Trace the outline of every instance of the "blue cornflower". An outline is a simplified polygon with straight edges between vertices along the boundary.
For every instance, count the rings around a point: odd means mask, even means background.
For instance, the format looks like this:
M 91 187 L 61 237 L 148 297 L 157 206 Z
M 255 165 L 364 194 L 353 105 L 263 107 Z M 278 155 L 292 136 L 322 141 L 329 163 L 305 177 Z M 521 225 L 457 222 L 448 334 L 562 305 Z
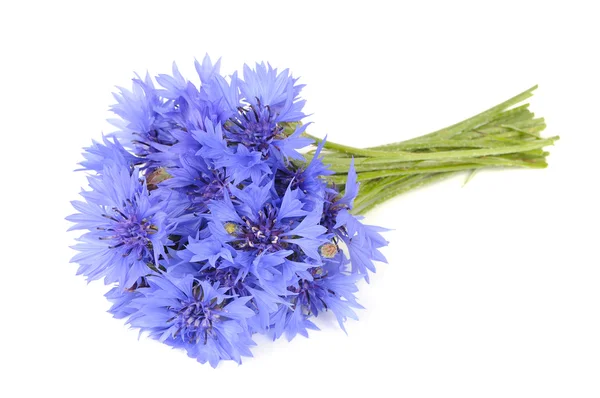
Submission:
M 218 168 L 210 167 L 207 163 L 207 159 L 191 154 L 181 155 L 179 162 L 181 167 L 169 168 L 166 172 L 170 175 L 159 185 L 160 189 L 165 190 L 161 194 L 168 198 L 172 190 L 182 193 L 189 202 L 185 207 L 186 211 L 198 213 L 205 213 L 207 210 L 207 205 L 211 200 L 220 199 L 223 195 L 228 185 L 228 179 L 225 168 Z
M 294 245 L 301 249 L 306 256 L 315 259 L 320 259 L 317 249 L 324 240 L 325 228 L 318 224 L 321 216 L 319 207 L 310 212 L 303 209 L 304 204 L 300 199 L 299 190 L 287 189 L 282 199 L 273 191 L 273 181 L 262 186 L 253 183 L 241 189 L 231 186 L 230 191 L 235 199 L 235 204 L 226 196 L 223 201 L 214 202 L 209 205 L 212 230 L 221 239 L 240 249 L 255 251 L 259 254 L 264 253 L 271 253 L 289 248 Z
M 245 147 L 248 151 L 261 153 L 261 160 L 267 160 L 273 163 L 282 163 L 288 158 L 304 160 L 302 156 L 297 150 L 311 144 L 312 140 L 301 136 L 307 126 L 297 125 L 295 131 L 290 134 L 285 131 L 285 123 L 301 121 L 305 116 L 302 111 L 305 101 L 298 98 L 303 85 L 296 84 L 297 80 L 292 77 L 287 69 L 280 73 L 269 65 L 257 64 L 254 70 L 244 65 L 244 80 L 239 78 L 234 74 L 229 85 L 220 79 L 221 91 L 227 99 L 223 102 L 230 107 L 232 115 L 224 125 L 225 136 L 229 144 Z
M 144 182 L 140 180 L 136 172 L 131 175 L 129 170 L 113 163 L 108 163 L 104 168 L 101 175 L 87 178 L 92 190 L 80 192 L 86 201 L 73 201 L 72 205 L 80 212 L 66 218 L 76 224 L 69 230 L 88 230 L 74 247 L 79 253 L 73 257 L 72 262 L 77 262 L 80 266 L 78 273 L 84 275 L 90 280 L 104 278 L 106 284 L 118 282 L 120 286 L 128 287 L 134 284 L 139 278 L 149 274 L 159 266 L 158 262 L 161 257 L 166 257 L 165 248 L 169 241 L 168 236 L 170 227 L 167 216 L 163 209 L 165 202 L 159 202 L 148 190 Z
M 158 163 L 162 167 L 177 165 L 178 155 L 192 150 L 197 150 L 189 132 L 198 129 L 204 129 L 204 122 L 207 118 L 215 123 L 222 123 L 233 114 L 220 89 L 219 62 L 213 65 L 208 55 L 201 64 L 196 61 L 196 67 L 202 83 L 200 90 L 182 76 L 175 63 L 173 65 L 172 76 L 165 74 L 158 75 L 155 80 L 161 87 L 156 87 L 148 74 L 143 80 L 138 76 L 133 81 L 132 91 L 119 87 L 120 92 L 114 94 L 117 103 L 110 109 L 121 118 L 108 120 L 121 130 L 117 134 L 126 146 L 131 146 L 138 157 L 144 159 L 148 163 L 147 167 L 152 168 Z
M 254 267 L 255 253 L 248 251 L 236 251 L 230 246 L 221 243 L 209 234 L 204 234 L 206 230 L 200 232 L 204 239 L 197 239 L 190 237 L 186 249 L 178 252 L 178 256 L 183 260 L 169 269 L 170 275 L 196 275 L 198 279 L 217 283 L 221 286 L 229 288 L 229 293 L 239 296 L 253 296 L 247 304 L 256 314 L 247 320 L 249 329 L 253 333 L 266 333 L 271 325 L 270 316 L 277 311 L 279 305 L 288 305 L 285 299 L 272 292 L 263 290 L 263 282 L 250 272 Z M 283 262 L 279 261 L 279 270 L 273 266 L 272 270 L 284 280 L 293 280 L 293 275 L 300 275 L 309 265 L 301 264 L 297 266 L 291 261 Z M 266 264 L 261 264 L 262 272 L 266 272 Z M 282 251 L 283 256 L 289 254 Z M 254 268 L 257 273 L 259 269 Z
M 344 323 L 347 318 L 358 319 L 353 308 L 363 308 L 356 300 L 354 293 L 358 291 L 356 284 L 363 276 L 346 271 L 346 266 L 349 261 L 341 250 L 334 243 L 327 243 L 321 251 L 324 255 L 324 260 L 321 266 L 309 269 L 308 276 L 304 276 L 287 289 L 293 294 L 287 298 L 290 305 L 279 308 L 277 313 L 272 316 L 274 323 L 271 333 L 275 339 L 285 333 L 289 341 L 298 334 L 308 337 L 308 329 L 319 330 L 310 320 L 310 317 L 315 316 L 322 312 L 331 311 L 336 317 L 341 328 L 345 331 Z
M 304 163 L 291 163 L 287 167 L 278 170 L 276 181 L 276 187 L 279 192 L 284 192 L 288 186 L 294 189 L 298 189 L 312 198 L 318 198 L 322 200 L 325 198 L 327 182 L 325 178 L 334 173 L 324 164 L 320 155 L 326 141 L 324 140 L 319 143 L 315 152 L 312 158 L 308 164 Z
M 133 80 L 132 91 L 119 87 L 120 93 L 113 93 L 117 103 L 111 107 L 111 111 L 122 119 L 110 119 L 109 122 L 121 130 L 117 133 L 124 143 L 130 143 L 138 157 L 154 160 L 154 157 L 161 153 L 168 153 L 170 147 L 178 141 L 173 136 L 172 131 L 180 128 L 169 114 L 178 112 L 174 102 L 159 95 L 150 76 L 146 75 L 144 80 L 138 77 Z
M 214 65 L 207 53 L 202 62 L 195 61 L 195 67 L 201 81 L 198 100 L 203 115 L 211 120 L 218 122 L 224 122 L 229 119 L 232 113 L 231 108 L 228 104 L 228 99 L 222 89 L 228 86 L 220 74 L 220 58 Z
M 344 195 L 340 196 L 335 187 L 327 189 L 325 196 L 324 209 L 321 224 L 326 227 L 328 232 L 335 234 L 336 238 L 344 242 L 347 247 L 351 261 L 352 272 L 363 275 L 365 279 L 369 281 L 368 271 L 376 272 L 374 261 L 388 262 L 379 250 L 382 247 L 387 246 L 388 242 L 379 233 L 384 232 L 388 229 L 366 225 L 360 222 L 362 217 L 354 216 L 350 212 L 359 190 L 359 183 L 357 183 L 357 175 L 352 160 L 348 173 Z
M 137 157 L 128 152 L 115 137 L 112 137 L 112 142 L 108 137 L 104 136 L 102 137 L 103 143 L 92 141 L 92 145 L 90 147 L 84 148 L 83 157 L 86 159 L 79 164 L 84 168 L 82 170 L 101 172 L 107 162 L 113 162 L 125 168 L 130 169 L 137 165 L 141 164 L 145 161 Z
M 333 267 L 321 267 L 310 270 L 313 276 L 313 280 L 303 279 L 295 286 L 288 288 L 297 295 L 291 299 L 294 305 L 302 305 L 304 314 L 317 316 L 321 312 L 331 310 L 336 317 L 341 328 L 345 331 L 344 323 L 347 317 L 357 320 L 358 319 L 351 307 L 362 308 L 356 301 L 354 294 L 358 289 L 355 284 L 362 277 L 348 273 L 342 273 Z
M 388 262 L 379 249 L 389 244 L 379 233 L 387 231 L 387 229 L 375 226 L 363 224 L 361 221 L 362 217 L 352 215 L 345 208 L 338 213 L 336 220 L 336 224 L 334 228 L 338 237 L 347 245 L 349 254 L 351 259 L 352 271 L 364 275 L 365 279 L 369 281 L 367 270 L 372 272 L 376 272 L 374 261 Z
M 183 77 L 174 62 L 172 69 L 172 75 L 160 74 L 155 79 L 162 88 L 155 90 L 162 98 L 172 101 L 173 111 L 167 114 L 177 125 L 181 126 L 183 131 L 190 131 L 198 127 L 202 128 L 203 123 L 206 118 L 216 123 L 224 122 L 230 116 L 231 112 L 224 99 L 219 84 L 219 77 L 220 60 L 214 66 L 207 54 L 202 63 L 196 61 L 195 65 L 201 81 L 201 85 L 198 89 L 194 84 Z
M 112 305 L 108 312 L 118 319 L 123 319 L 128 317 L 137 311 L 137 309 L 131 305 L 132 300 L 143 296 L 138 290 L 149 287 L 145 277 L 142 277 L 127 289 L 120 286 L 115 286 L 108 292 L 105 295 L 108 301 L 112 303 Z
M 236 297 L 227 294 L 228 288 L 205 281 L 195 279 L 191 274 L 179 279 L 167 276 L 148 278 L 149 288 L 139 290 L 142 296 L 132 300 L 131 305 L 137 309 L 131 316 L 128 322 L 134 327 L 149 332 L 150 336 L 173 347 L 185 349 L 188 355 L 202 363 L 208 362 L 215 368 L 220 360 L 233 360 L 241 364 L 241 356 L 252 356 L 249 348 L 254 345 L 247 328 L 245 320 L 255 315 L 253 311 L 245 305 L 252 297 Z
M 319 224 L 321 217 L 321 207 L 316 207 L 311 211 L 303 210 L 304 204 L 300 199 L 300 191 L 288 189 L 282 198 L 274 192 L 272 181 L 262 186 L 253 183 L 242 189 L 230 186 L 230 193 L 235 198 L 235 202 L 230 199 L 229 195 L 225 195 L 223 200 L 211 202 L 208 206 L 211 213 L 207 215 L 210 237 L 202 241 L 210 253 L 226 253 L 226 247 L 233 250 L 233 262 L 237 264 L 244 276 L 249 273 L 258 279 L 264 289 L 273 292 L 285 293 L 293 273 L 305 270 L 312 263 L 318 264 L 322 259 L 317 249 L 324 243 L 328 241 L 325 228 Z M 251 262 L 237 262 L 238 253 L 250 253 Z
M 287 158 L 303 160 L 304 158 L 297 150 L 309 145 L 314 141 L 301 135 L 309 124 L 296 126 L 295 131 L 288 136 L 285 132 L 284 125 L 276 121 L 277 118 L 273 115 L 270 107 L 260 104 L 238 108 L 238 116 L 230 118 L 228 123 L 224 124 L 225 135 L 229 143 L 246 148 L 251 151 L 260 153 L 263 160 L 274 160 L 282 163 Z
M 250 105 L 250 109 L 254 109 L 263 107 L 268 109 L 272 119 L 276 122 L 293 122 L 301 120 L 305 116 L 302 110 L 306 101 L 299 99 L 299 94 L 304 85 L 296 84 L 298 79 L 291 77 L 288 68 L 279 73 L 277 69 L 272 68 L 270 64 L 257 63 L 252 70 L 248 65 L 244 65 L 243 72 L 244 78 L 238 82 L 243 100 Z
M 215 169 L 226 169 L 225 174 L 234 184 L 238 184 L 249 178 L 255 182 L 260 182 L 264 176 L 272 173 L 271 167 L 266 163 L 262 161 L 260 152 L 250 151 L 246 146 L 242 145 L 229 146 L 227 141 L 224 136 L 222 127 L 218 124 L 214 125 L 211 121 L 205 120 L 205 131 L 197 130 L 193 132 L 193 137 L 201 144 L 201 148 L 195 153 L 204 159 L 210 168 Z

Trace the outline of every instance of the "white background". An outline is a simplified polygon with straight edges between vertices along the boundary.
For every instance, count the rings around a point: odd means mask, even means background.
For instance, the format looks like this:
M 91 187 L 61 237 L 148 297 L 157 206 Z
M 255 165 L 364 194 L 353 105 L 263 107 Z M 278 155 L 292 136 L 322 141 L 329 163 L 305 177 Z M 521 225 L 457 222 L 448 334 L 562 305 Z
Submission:
M 2 2 L 0 8 L 1 150 L 2 248 L 0 286 L 0 396 L 121 397 L 210 396 L 273 397 L 600 397 L 600 293 L 598 161 L 600 150 L 599 112 L 598 12 L 585 2 L 476 2 L 429 2 L 221 1 L 177 2 Z M 66 232 L 70 204 L 85 183 L 83 174 L 71 172 L 81 158 L 79 150 L 111 129 L 105 121 L 115 85 L 129 86 L 133 72 L 168 73 L 175 59 L 185 75 L 193 79 L 193 58 L 223 56 L 223 72 L 230 73 L 247 62 L 266 60 L 303 78 L 313 134 L 361 147 L 411 138 L 467 118 L 539 82 L 540 87 L 532 101 L 532 110 L 548 119 L 547 135 L 562 135 L 551 152 L 549 169 L 482 172 L 463 188 L 463 176 L 392 200 L 369 213 L 366 221 L 395 229 L 387 235 L 389 264 L 381 264 L 370 285 L 363 284 L 358 297 L 367 308 L 359 313 L 361 320 L 347 322 L 348 337 L 327 317 L 318 321 L 323 330 L 289 343 L 260 340 L 254 356 L 240 366 L 225 362 L 215 370 L 161 344 L 141 338 L 107 313 L 102 283 L 86 284 L 69 262 L 74 235 Z

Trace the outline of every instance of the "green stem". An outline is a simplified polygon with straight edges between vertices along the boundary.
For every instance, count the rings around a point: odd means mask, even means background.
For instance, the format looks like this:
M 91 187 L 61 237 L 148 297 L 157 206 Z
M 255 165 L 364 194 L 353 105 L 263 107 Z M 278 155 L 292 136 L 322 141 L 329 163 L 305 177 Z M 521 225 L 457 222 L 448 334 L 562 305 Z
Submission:
M 531 162 L 523 161 L 512 161 L 500 159 L 484 163 L 468 163 L 449 165 L 444 165 L 425 167 L 415 167 L 404 170 L 400 169 L 396 169 L 367 172 L 358 173 L 358 181 L 361 182 L 385 177 L 406 175 L 423 174 L 469 170 L 489 168 L 510 167 L 537 168 L 543 168 L 547 167 L 547 163 L 543 160 Z M 346 179 L 347 175 L 335 175 L 329 178 L 337 184 L 343 184 Z
M 460 131 L 484 124 L 492 120 L 492 117 L 500 113 L 504 110 L 529 98 L 533 95 L 533 91 L 539 86 L 535 85 L 529 89 L 515 96 L 504 102 L 459 123 L 453 125 L 419 137 L 417 137 L 403 142 L 405 143 L 414 142 L 434 136 L 449 138 L 456 133 Z M 380 149 L 386 145 L 371 148 L 369 149 Z
M 354 158 L 354 165 L 357 172 L 396 169 L 405 169 L 413 166 L 405 164 L 408 162 L 431 160 L 438 160 L 464 162 L 475 158 L 523 152 L 542 148 L 549 145 L 553 144 L 559 137 L 554 137 L 549 139 L 526 142 L 522 144 L 503 147 L 461 150 L 453 150 L 440 152 L 420 153 L 400 153 L 386 154 L 386 156 Z M 325 155 L 324 162 L 331 165 L 331 170 L 337 173 L 343 173 L 347 171 L 352 161 L 350 158 L 338 158 Z
M 540 138 L 540 134 L 546 126 L 544 118 L 537 118 L 528 108 L 530 104 L 517 104 L 530 97 L 537 85 L 514 97 L 475 116 L 441 130 L 405 141 L 363 149 L 328 141 L 324 143 L 323 160 L 335 174 L 329 177 L 332 183 L 344 185 L 346 180 L 349 167 L 352 161 L 358 176 L 358 180 L 362 182 L 361 189 L 355 201 L 354 213 L 361 214 L 387 199 L 416 188 L 448 177 L 462 171 L 504 167 L 543 168 L 547 166 L 546 159 L 547 153 L 543 148 L 553 144 L 560 137 Z M 305 134 L 320 144 L 323 140 L 313 136 Z
M 385 201 L 404 193 L 429 184 L 446 179 L 456 174 L 457 173 L 439 173 L 435 174 L 430 174 L 417 178 L 395 181 L 387 185 L 375 195 L 364 198 L 359 198 L 360 200 L 356 201 L 352 212 L 355 214 L 363 214 L 377 205 Z

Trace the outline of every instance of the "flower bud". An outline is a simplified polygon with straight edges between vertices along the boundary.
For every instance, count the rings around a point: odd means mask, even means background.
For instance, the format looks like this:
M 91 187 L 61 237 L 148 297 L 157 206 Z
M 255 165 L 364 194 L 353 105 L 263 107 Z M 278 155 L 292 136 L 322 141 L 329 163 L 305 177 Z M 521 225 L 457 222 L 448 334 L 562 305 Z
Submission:
M 327 244 L 323 244 L 320 248 L 320 254 L 325 258 L 334 258 L 338 251 L 336 245 L 332 243 L 325 243 Z
M 158 184 L 172 177 L 166 170 L 163 166 L 155 170 L 146 177 L 146 179 L 148 190 L 153 190 L 158 188 Z
M 234 235 L 237 232 L 238 228 L 237 224 L 236 224 L 232 222 L 228 222 L 224 224 L 224 228 L 226 232 L 230 235 Z

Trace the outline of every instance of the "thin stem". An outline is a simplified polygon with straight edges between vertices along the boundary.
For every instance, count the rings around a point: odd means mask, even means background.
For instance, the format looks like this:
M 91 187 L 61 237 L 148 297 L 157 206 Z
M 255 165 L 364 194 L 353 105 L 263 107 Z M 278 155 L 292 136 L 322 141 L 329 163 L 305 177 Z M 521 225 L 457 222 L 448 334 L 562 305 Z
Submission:
M 388 185 L 385 190 L 380 191 L 379 194 L 365 200 L 355 203 L 355 206 L 352 212 L 355 214 L 363 214 L 379 204 L 394 197 L 406 192 L 450 177 L 456 175 L 456 172 L 452 173 L 442 173 L 432 174 L 418 178 L 403 181 L 399 181 Z
M 354 158 L 355 169 L 360 172 L 407 167 L 406 162 L 415 161 L 436 160 L 455 161 L 460 162 L 469 160 L 472 158 L 480 158 L 486 156 L 491 156 L 522 152 L 539 149 L 552 144 L 559 137 L 554 137 L 549 139 L 526 142 L 522 144 L 496 148 L 489 148 L 445 151 L 441 152 L 423 153 L 398 153 L 389 154 L 385 157 L 361 158 Z M 331 157 L 326 155 L 323 160 L 331 166 L 331 170 L 337 173 L 344 173 L 349 167 L 353 159 L 347 158 L 339 158 Z
M 529 98 L 533 95 L 533 91 L 539 86 L 535 85 L 529 89 L 513 97 L 502 103 L 461 122 L 434 132 L 409 140 L 403 142 L 405 143 L 414 142 L 428 138 L 432 136 L 441 136 L 448 138 L 457 132 L 483 124 L 490 120 L 491 116 L 495 115 L 512 106 Z M 380 149 L 386 145 L 370 148 L 373 149 Z
M 407 191 L 432 182 L 437 181 L 465 170 L 475 171 L 487 168 L 500 167 L 542 168 L 547 167 L 546 158 L 548 154 L 543 148 L 554 143 L 560 137 L 540 138 L 540 134 L 546 126 L 544 118 L 538 118 L 528 109 L 529 104 L 517 105 L 522 101 L 530 97 L 537 86 L 535 86 L 500 104 L 461 122 L 429 134 L 404 141 L 363 149 L 348 146 L 329 141 L 324 143 L 323 160 L 334 173 L 328 180 L 341 186 L 345 184 L 349 167 L 352 161 L 361 183 L 361 189 L 355 201 L 354 213 L 363 213 L 379 203 Z M 323 142 L 319 138 L 306 134 L 318 143 Z

